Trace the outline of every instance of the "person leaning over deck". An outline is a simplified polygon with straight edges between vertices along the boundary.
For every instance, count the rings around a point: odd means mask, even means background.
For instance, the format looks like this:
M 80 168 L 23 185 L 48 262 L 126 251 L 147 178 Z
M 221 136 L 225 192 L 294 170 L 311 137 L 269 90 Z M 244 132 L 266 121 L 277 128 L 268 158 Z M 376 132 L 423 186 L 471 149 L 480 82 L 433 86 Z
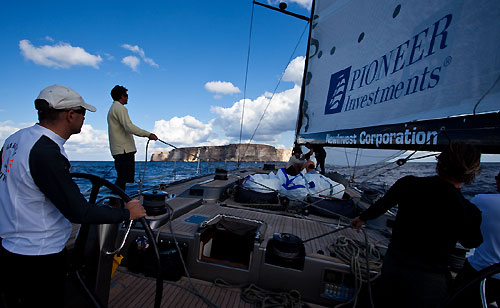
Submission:
M 496 177 L 495 175 L 497 194 L 478 194 L 471 200 L 482 212 L 482 218 L 481 229 L 484 240 L 482 244 L 475 250 L 474 254 L 467 259 L 462 270 L 457 276 L 455 283 L 457 287 L 471 280 L 477 275 L 479 271 L 494 264 L 500 263 L 500 171 Z M 470 308 L 479 307 L 483 307 L 479 291 L 481 282 L 477 282 L 457 298 L 456 302 L 459 307 Z M 486 299 L 488 303 L 496 302 L 500 305 L 500 273 L 494 275 L 486 280 Z
M 110 108 L 107 116 L 110 150 L 115 162 L 115 167 L 117 174 L 116 185 L 125 190 L 126 183 L 133 183 L 135 174 L 135 155 L 136 151 L 133 135 L 141 137 L 147 137 L 151 140 L 158 140 L 158 137 L 154 134 L 135 126 L 130 119 L 127 108 L 125 106 L 128 102 L 128 89 L 117 84 L 111 91 L 111 96 L 114 101 Z
M 300 146 L 295 146 L 292 151 L 292 155 L 287 163 L 285 168 L 289 168 L 291 166 L 296 163 L 303 163 L 303 160 L 301 159 L 302 153 Z
M 398 180 L 383 197 L 359 216 L 351 220 L 351 227 L 358 230 L 367 221 L 378 217 L 397 204 L 398 208 L 390 244 L 384 259 L 380 278 L 374 291 L 378 298 L 377 307 L 394 307 L 417 308 L 436 307 L 448 294 L 451 281 L 451 276 L 447 268 L 448 259 L 457 242 L 468 248 L 477 247 L 483 241 L 480 228 L 481 220 L 481 211 L 462 196 L 461 188 L 464 183 L 471 183 L 480 169 L 480 153 L 472 146 L 462 143 L 451 143 L 437 158 L 437 176 L 427 177 L 406 176 Z
M 0 247 L 0 295 L 0 301 L 8 307 L 62 307 L 64 299 L 66 243 L 72 231 L 72 223 L 116 223 L 145 216 L 145 211 L 138 200 L 129 201 L 123 209 L 102 208 L 87 202 L 70 175 L 70 164 L 64 149 L 64 144 L 71 135 L 80 133 L 85 117 L 86 110 L 94 112 L 96 108 L 86 103 L 76 91 L 61 85 L 53 85 L 42 90 L 34 103 L 38 113 L 39 123 L 27 128 L 21 129 L 7 138 L 1 150 L 0 173 L 0 237 L 2 241 Z
M 314 153 L 317 162 L 317 166 L 320 167 L 321 171 L 320 173 L 325 176 L 325 168 L 326 152 L 322 145 L 314 144 L 310 144 L 308 141 L 305 145 L 306 149 L 307 148 L 311 150 L 303 156 L 306 158 L 304 159 L 309 160 L 312 154 Z

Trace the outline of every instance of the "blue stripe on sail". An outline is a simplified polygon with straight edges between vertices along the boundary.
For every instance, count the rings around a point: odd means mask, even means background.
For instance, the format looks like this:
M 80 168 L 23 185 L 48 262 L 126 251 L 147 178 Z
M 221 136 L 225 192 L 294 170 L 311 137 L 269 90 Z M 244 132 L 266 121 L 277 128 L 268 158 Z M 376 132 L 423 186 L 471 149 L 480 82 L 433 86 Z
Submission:
M 291 179 L 289 179 L 288 175 L 285 170 L 284 168 L 279 169 L 282 171 L 286 179 L 286 183 L 281 185 L 287 190 L 291 190 L 301 188 L 305 188 L 305 186 L 303 185 L 296 185 L 289 187 L 290 184 L 292 184 L 293 180 L 299 176 L 299 175 L 303 177 L 304 176 L 300 173 L 296 176 Z
M 287 190 L 292 190 L 300 188 L 304 188 L 306 187 L 302 185 L 298 185 L 290 186 L 290 187 L 285 184 L 282 184 L 283 187 Z

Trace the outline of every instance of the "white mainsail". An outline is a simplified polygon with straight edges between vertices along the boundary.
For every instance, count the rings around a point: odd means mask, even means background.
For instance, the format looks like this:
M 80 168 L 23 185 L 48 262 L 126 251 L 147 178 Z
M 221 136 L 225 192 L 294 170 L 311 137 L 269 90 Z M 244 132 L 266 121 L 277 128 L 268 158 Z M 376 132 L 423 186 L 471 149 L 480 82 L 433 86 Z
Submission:
M 410 149 L 436 149 L 454 139 L 466 141 L 482 146 L 485 152 L 496 153 L 500 151 L 499 130 L 500 88 L 500 2 L 496 0 L 468 1 L 380 1 L 358 0 L 343 1 L 315 0 L 303 99 L 298 124 L 298 141 L 302 143 L 306 141 L 334 146 Z

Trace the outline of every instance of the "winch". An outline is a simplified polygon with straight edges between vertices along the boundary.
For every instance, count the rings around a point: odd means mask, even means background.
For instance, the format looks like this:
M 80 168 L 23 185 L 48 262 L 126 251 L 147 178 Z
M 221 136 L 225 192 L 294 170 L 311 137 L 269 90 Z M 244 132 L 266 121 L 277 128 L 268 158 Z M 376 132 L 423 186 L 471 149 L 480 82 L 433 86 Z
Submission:
M 292 268 L 302 270 L 304 266 L 305 254 L 305 250 L 303 242 L 298 236 L 288 233 L 274 233 L 273 238 L 268 241 L 265 258 L 267 263 L 283 267 Z
M 167 212 L 165 201 L 168 195 L 163 192 L 154 190 L 150 193 L 142 193 L 143 201 L 143 207 L 145 208 L 147 216 L 156 216 L 164 214 Z

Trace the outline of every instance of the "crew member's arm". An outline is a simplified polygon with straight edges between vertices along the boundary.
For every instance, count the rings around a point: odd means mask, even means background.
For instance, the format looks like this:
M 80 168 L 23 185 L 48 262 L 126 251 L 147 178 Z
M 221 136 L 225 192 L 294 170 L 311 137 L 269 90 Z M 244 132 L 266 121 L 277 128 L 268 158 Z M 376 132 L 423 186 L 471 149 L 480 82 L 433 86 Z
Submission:
M 126 132 L 140 137 L 151 137 L 151 135 L 155 135 L 149 132 L 138 127 L 133 124 L 129 117 L 128 110 L 123 106 L 121 105 L 114 109 L 116 117 Z M 149 139 L 156 140 L 157 138 L 155 139 L 151 138 Z
M 400 179 L 386 192 L 382 198 L 381 198 L 366 210 L 359 216 L 355 218 L 351 221 L 350 226 L 354 229 L 359 230 L 364 223 L 368 220 L 374 219 L 385 213 L 388 210 L 395 206 L 400 201 L 403 194 L 403 188 L 409 186 L 408 181 L 410 177 L 405 177 Z
M 143 207 L 134 203 L 129 206 L 130 210 L 126 209 L 114 209 L 101 207 L 88 203 L 71 177 L 69 171 L 70 165 L 68 161 L 61 153 L 57 144 L 53 142 L 49 137 L 42 136 L 31 150 L 29 158 L 29 163 L 30 171 L 35 183 L 43 194 L 52 202 L 65 217 L 73 223 L 92 223 L 96 224 L 107 223 L 116 223 L 133 218 L 144 209 L 138 211 L 138 205 L 141 209 Z

